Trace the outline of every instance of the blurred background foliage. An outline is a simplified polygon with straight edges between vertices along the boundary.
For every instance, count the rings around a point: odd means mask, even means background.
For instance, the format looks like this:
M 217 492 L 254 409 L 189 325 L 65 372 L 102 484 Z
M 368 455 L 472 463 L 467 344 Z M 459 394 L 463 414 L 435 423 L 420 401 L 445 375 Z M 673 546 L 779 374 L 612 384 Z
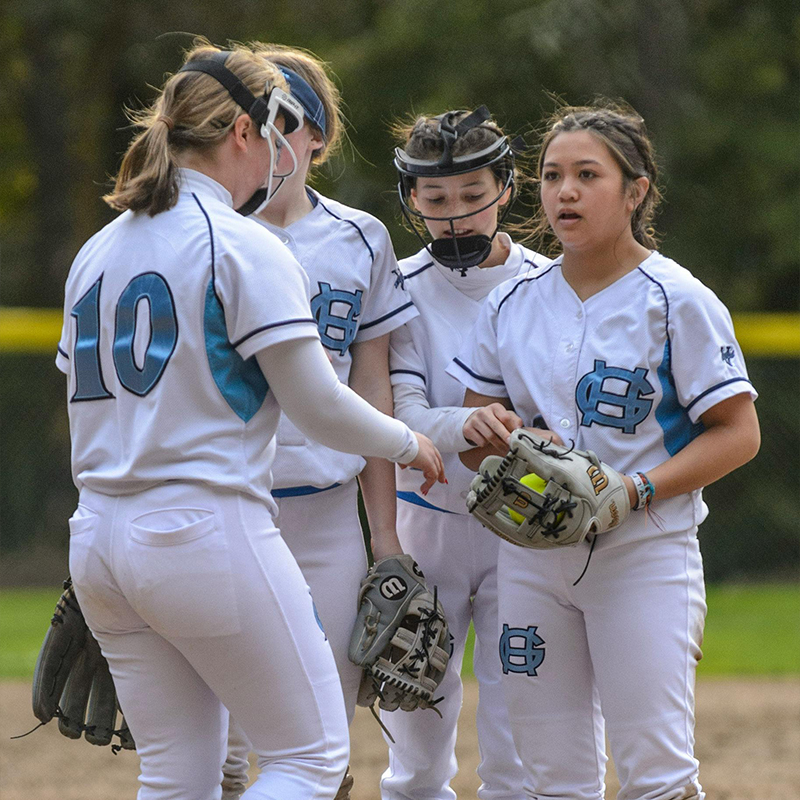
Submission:
M 399 116 L 486 104 L 508 132 L 534 134 L 558 97 L 575 105 L 600 95 L 627 100 L 645 117 L 659 153 L 666 199 L 658 220 L 664 252 L 685 265 L 716 291 L 733 311 L 795 311 L 798 306 L 798 187 L 800 183 L 800 6 L 780 0 L 507 0 L 503 3 L 443 0 L 272 0 L 196 0 L 101 2 L 94 0 L 19 0 L 0 9 L 0 257 L 0 302 L 6 306 L 60 307 L 67 270 L 80 245 L 114 215 L 99 198 L 108 188 L 130 136 L 122 108 L 149 101 L 167 73 L 177 69 L 194 33 L 216 42 L 262 40 L 306 47 L 331 63 L 344 97 L 350 138 L 341 155 L 321 170 L 316 182 L 322 192 L 378 215 L 390 228 L 400 257 L 416 250 L 416 240 L 399 225 L 388 126 Z M 76 500 L 68 469 L 68 442 L 63 382 L 50 356 L 0 355 L 2 416 L 2 577 L 18 582 L 48 580 L 65 570 L 66 520 Z M 748 362 L 758 387 L 765 442 L 757 461 L 707 492 L 713 513 L 704 530 L 707 568 L 712 579 L 795 571 L 798 563 L 798 360 L 765 359 Z M 750 542 L 754 529 L 765 543 L 754 556 Z

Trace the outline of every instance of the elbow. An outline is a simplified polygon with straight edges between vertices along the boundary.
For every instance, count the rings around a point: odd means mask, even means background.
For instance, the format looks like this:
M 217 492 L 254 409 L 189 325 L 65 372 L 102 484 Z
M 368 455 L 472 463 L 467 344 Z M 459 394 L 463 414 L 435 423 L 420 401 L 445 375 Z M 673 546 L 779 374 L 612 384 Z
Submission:
M 760 427 L 756 424 L 747 438 L 745 446 L 745 458 L 743 463 L 747 463 L 753 459 L 759 452 L 761 444 L 761 440 Z

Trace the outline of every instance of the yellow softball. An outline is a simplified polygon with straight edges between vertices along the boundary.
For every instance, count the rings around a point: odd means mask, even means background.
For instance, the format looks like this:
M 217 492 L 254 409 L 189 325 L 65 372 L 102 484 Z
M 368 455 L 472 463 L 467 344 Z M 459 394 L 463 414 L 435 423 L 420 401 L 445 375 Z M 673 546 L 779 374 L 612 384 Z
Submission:
M 520 483 L 540 493 L 544 492 L 547 482 L 536 473 L 530 473 L 525 475 L 520 479 Z M 525 518 L 508 506 L 508 512 L 512 520 L 519 524 L 523 523 Z

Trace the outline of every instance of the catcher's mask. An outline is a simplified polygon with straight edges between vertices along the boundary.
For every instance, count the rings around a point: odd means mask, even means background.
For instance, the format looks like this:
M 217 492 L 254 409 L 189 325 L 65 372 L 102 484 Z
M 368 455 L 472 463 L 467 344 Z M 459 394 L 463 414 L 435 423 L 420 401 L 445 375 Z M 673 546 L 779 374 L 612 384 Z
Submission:
M 399 174 L 398 191 L 402 212 L 427 251 L 440 263 L 465 275 L 467 269 L 482 264 L 490 254 L 493 241 L 515 198 L 514 151 L 517 142 L 509 143 L 507 136 L 500 136 L 488 146 L 476 152 L 453 156 L 453 148 L 458 139 L 491 118 L 487 106 L 482 106 L 454 125 L 454 120 L 462 111 L 448 112 L 437 117 L 443 148 L 442 155 L 437 159 L 426 160 L 415 158 L 399 147 L 395 149 L 394 164 Z M 426 215 L 415 209 L 411 200 L 411 193 L 419 177 L 448 177 L 476 171 L 489 166 L 502 185 L 498 194 L 476 211 L 453 217 L 437 217 Z M 457 237 L 455 233 L 455 222 L 477 214 L 497 203 L 510 187 L 511 195 L 502 212 L 492 236 L 481 234 Z M 416 222 L 425 220 L 448 221 L 451 235 L 426 242 Z
M 244 215 L 254 214 L 264 208 L 272 198 L 285 180 L 297 170 L 298 164 L 296 156 L 285 136 L 301 128 L 304 123 L 304 112 L 302 106 L 288 93 L 275 86 L 258 97 L 254 96 L 237 75 L 225 66 L 230 51 L 221 51 L 206 58 L 188 62 L 181 67 L 180 72 L 196 71 L 210 75 L 227 89 L 232 98 L 250 117 L 259 127 L 260 135 L 267 140 L 270 153 L 271 165 L 265 184 L 255 192 L 247 202 L 235 210 Z M 287 148 L 293 164 L 292 169 L 284 175 L 275 175 L 273 171 L 282 148 Z M 279 112 L 284 120 L 284 132 L 280 131 L 274 124 Z M 273 191 L 274 178 L 283 179 Z M 275 134 L 277 144 L 273 143 L 271 134 Z

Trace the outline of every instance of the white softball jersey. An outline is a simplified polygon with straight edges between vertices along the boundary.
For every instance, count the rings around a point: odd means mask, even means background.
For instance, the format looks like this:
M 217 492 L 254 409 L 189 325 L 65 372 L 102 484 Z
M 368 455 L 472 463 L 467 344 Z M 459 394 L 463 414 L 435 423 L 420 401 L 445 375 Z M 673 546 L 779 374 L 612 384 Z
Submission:
M 592 450 L 613 468 L 624 473 L 651 470 L 678 452 L 702 431 L 701 414 L 716 404 L 741 392 L 756 398 L 728 311 L 715 294 L 683 267 L 655 251 L 636 268 L 582 303 L 562 275 L 560 258 L 535 275 L 507 282 L 492 291 L 466 344 L 447 372 L 477 393 L 508 398 L 526 425 L 545 425 L 578 448 Z M 662 532 L 643 514 L 632 514 L 619 530 L 597 538 L 598 549 L 674 531 L 685 531 L 699 525 L 708 513 L 700 490 L 662 501 L 656 495 L 654 507 L 666 525 Z
M 514 242 L 504 233 L 500 233 L 511 253 L 504 264 L 489 268 L 471 268 L 465 276 L 434 261 L 426 249 L 400 262 L 405 283 L 420 314 L 392 335 L 390 369 L 393 387 L 408 384 L 424 389 L 430 408 L 462 407 L 465 390 L 461 383 L 445 371 L 454 355 L 458 354 L 489 293 L 500 284 L 516 276 L 534 275 L 550 262 L 547 258 Z M 461 463 L 456 452 L 469 448 L 459 428 L 451 433 L 460 440 L 460 447 L 448 447 L 440 442 L 448 484 L 435 484 L 424 499 L 419 491 L 419 474 L 411 469 L 397 471 L 398 496 L 405 501 L 454 513 L 466 514 L 466 494 L 474 474 Z M 457 415 L 462 425 L 471 410 Z
M 292 255 L 272 234 L 233 211 L 230 193 L 210 177 L 186 168 L 180 172 L 180 194 L 176 206 L 153 217 L 125 212 L 90 239 L 75 259 L 66 284 L 64 323 L 56 364 L 67 376 L 74 484 L 108 495 L 133 494 L 165 481 L 198 481 L 251 494 L 270 503 L 270 467 L 280 410 L 253 356 L 257 351 L 284 341 L 318 336 L 316 322 L 310 311 L 308 278 Z M 198 362 L 197 353 L 205 352 L 206 358 Z
M 352 363 L 350 345 L 385 335 L 415 316 L 417 312 L 404 285 L 387 228 L 372 215 L 327 198 L 307 188 L 314 209 L 299 220 L 284 228 L 274 226 L 256 217 L 252 218 L 277 236 L 295 256 L 310 278 L 311 309 L 323 345 L 329 354 L 339 379 L 347 385 Z M 277 436 L 278 449 L 273 466 L 275 497 L 305 496 L 345 483 L 361 472 L 365 463 L 362 457 L 332 450 L 304 436 L 286 416 L 281 415 Z

